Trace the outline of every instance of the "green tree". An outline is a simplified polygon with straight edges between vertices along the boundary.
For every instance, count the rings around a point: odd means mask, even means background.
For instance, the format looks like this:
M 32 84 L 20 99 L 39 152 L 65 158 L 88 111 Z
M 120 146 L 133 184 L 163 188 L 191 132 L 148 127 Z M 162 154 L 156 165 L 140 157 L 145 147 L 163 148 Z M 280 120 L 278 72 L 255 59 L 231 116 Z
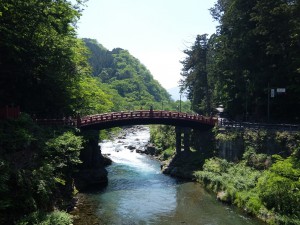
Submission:
M 214 18 L 220 22 L 218 33 L 216 55 L 218 59 L 215 72 L 218 74 L 218 79 L 223 80 L 224 85 L 220 86 L 222 95 L 226 96 L 224 104 L 229 112 L 232 116 L 246 116 L 247 112 L 253 115 L 253 118 L 264 117 L 265 119 L 267 115 L 268 87 L 284 87 L 287 91 L 286 95 L 277 96 L 271 99 L 270 110 L 274 119 L 284 119 L 287 115 L 295 119 L 299 106 L 299 87 L 299 80 L 295 78 L 299 76 L 299 54 L 295 53 L 299 51 L 295 39 L 299 30 L 299 19 L 296 15 L 299 11 L 299 1 L 283 1 L 279 0 L 269 1 L 259 0 L 246 2 L 239 0 L 219 0 L 216 5 L 211 11 Z
M 84 49 L 81 41 L 77 40 L 74 26 L 80 15 L 80 8 L 73 6 L 69 1 L 65 0 L 56 1 L 54 0 L 41 1 L 35 0 L 24 1 L 20 0 L 2 0 L 0 6 L 0 11 L 2 14 L 0 17 L 0 34 L 1 38 L 0 45 L 0 71 L 1 75 L 0 82 L 0 105 L 13 104 L 19 105 L 23 111 L 38 114 L 59 115 L 72 113 L 69 104 L 72 98 L 72 90 L 82 75 L 88 73 L 86 61 L 83 50 Z M 80 4 L 81 0 L 76 2 Z
M 181 83 L 182 88 L 186 90 L 188 94 L 188 99 L 191 101 L 193 110 L 201 114 L 209 115 L 212 111 L 211 100 L 211 92 L 208 81 L 207 61 L 207 57 L 209 49 L 207 34 L 202 35 L 198 35 L 194 44 L 191 48 L 184 51 L 187 56 L 185 60 L 182 61 L 183 67 L 181 75 L 183 76 Z
M 74 111 L 75 111 L 81 115 L 88 115 L 106 112 L 109 112 L 113 106 L 114 105 L 112 101 L 112 96 L 102 90 L 102 86 L 101 84 L 96 78 L 88 76 L 86 76 L 81 78 L 77 85 L 77 86 L 78 87 L 73 89 L 74 92 L 72 97 L 73 99 L 73 103 L 72 107 Z

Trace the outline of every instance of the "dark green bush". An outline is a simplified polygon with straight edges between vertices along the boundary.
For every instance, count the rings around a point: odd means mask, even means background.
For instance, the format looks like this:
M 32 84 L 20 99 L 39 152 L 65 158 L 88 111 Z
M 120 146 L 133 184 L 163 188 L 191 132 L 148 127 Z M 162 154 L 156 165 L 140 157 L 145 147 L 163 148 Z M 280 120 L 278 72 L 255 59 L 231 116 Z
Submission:
M 41 212 L 38 211 L 33 213 L 29 215 L 17 222 L 17 225 L 68 225 L 72 224 L 72 219 L 71 215 L 65 212 L 59 211 L 56 210 L 48 214 Z

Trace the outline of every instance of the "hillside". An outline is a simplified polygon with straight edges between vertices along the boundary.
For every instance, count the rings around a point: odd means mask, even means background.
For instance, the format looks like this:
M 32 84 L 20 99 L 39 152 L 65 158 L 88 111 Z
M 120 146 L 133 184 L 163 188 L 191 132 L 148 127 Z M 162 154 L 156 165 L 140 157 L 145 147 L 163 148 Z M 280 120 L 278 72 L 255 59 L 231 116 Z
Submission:
M 116 90 L 121 97 L 123 97 L 128 104 L 127 108 L 131 109 L 134 108 L 147 107 L 147 108 L 160 102 L 169 102 L 171 99 L 169 94 L 153 77 L 149 70 L 137 59 L 128 52 L 128 51 L 121 48 L 116 48 L 111 51 L 108 50 L 94 39 L 83 39 L 83 40 L 90 51 L 89 62 L 92 68 L 92 72 L 93 76 L 99 78 L 102 83 L 108 84 L 109 88 Z

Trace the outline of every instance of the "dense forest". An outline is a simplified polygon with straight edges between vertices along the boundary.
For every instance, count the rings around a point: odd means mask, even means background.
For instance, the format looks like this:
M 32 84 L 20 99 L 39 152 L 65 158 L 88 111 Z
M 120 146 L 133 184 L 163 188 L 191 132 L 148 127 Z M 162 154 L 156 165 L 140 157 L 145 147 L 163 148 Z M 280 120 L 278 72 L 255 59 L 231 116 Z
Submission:
M 119 48 L 109 51 L 95 40 L 87 39 L 83 39 L 85 43 L 91 51 L 89 61 L 93 69 L 93 76 L 100 78 L 101 82 L 108 84 L 111 89 L 117 90 L 119 95 L 124 98 L 127 103 L 133 106 L 128 105 L 128 109 L 132 109 L 132 107 L 144 107 L 148 108 L 155 102 L 170 102 L 170 96 L 167 92 L 153 77 L 147 68 L 143 65 L 126 50 Z
M 181 82 L 182 88 L 187 90 L 189 99 L 192 101 L 193 109 L 199 113 L 210 114 L 220 105 L 224 106 L 225 110 L 232 119 L 252 121 L 299 121 L 300 99 L 300 45 L 299 38 L 300 16 L 300 5 L 298 0 L 275 0 L 271 1 L 265 0 L 246 1 L 238 0 L 218 0 L 214 7 L 210 10 L 214 19 L 219 22 L 216 33 L 210 36 L 206 34 L 198 35 L 193 45 L 184 51 L 186 57 L 182 62 L 183 66 L 182 73 L 183 78 Z
M 76 37 L 75 25 L 80 16 L 81 8 L 81 0 L 74 5 L 67 1 L 2 0 L 0 6 L 0 108 L 9 105 L 10 107 L 19 106 L 22 113 L 18 119 L 0 119 L 0 224 L 70 224 L 72 220 L 66 212 L 73 195 L 76 191 L 72 177 L 76 167 L 80 164 L 80 152 L 84 147 L 85 140 L 82 135 L 73 129 L 39 127 L 31 117 L 56 118 L 69 115 L 89 113 L 109 110 L 114 106 L 108 95 L 101 89 L 98 81 L 92 78 L 86 55 L 87 51 L 83 42 Z
M 36 124 L 33 118 L 59 118 L 105 112 L 148 108 L 152 106 L 156 109 L 174 109 L 180 104 L 171 100 L 169 95 L 142 64 L 127 51 L 120 48 L 109 51 L 94 40 L 86 39 L 78 39 L 76 35 L 76 24 L 80 17 L 84 6 L 84 1 L 50 0 L 45 1 L 29 0 L 0 0 L 0 109 L 6 106 L 12 107 L 19 106 L 22 113 L 18 119 L 0 118 L 0 224 L 53 224 L 58 225 L 71 224 L 71 216 L 65 212 L 71 205 L 73 196 L 77 191 L 74 183 L 73 176 L 82 163 L 80 159 L 81 151 L 88 143 L 88 137 L 78 130 L 73 128 L 51 127 L 43 127 Z M 183 103 L 181 108 L 189 110 L 189 103 Z

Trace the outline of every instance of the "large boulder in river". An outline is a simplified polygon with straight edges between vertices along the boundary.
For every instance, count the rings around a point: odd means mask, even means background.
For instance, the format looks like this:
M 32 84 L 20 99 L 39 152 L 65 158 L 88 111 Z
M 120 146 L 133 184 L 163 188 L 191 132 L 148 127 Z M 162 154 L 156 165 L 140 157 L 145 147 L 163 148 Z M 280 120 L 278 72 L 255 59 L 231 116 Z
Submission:
M 130 150 L 132 150 L 136 149 L 136 147 L 131 145 L 130 145 L 126 147 Z
M 146 151 L 145 149 L 146 154 L 155 155 L 156 155 L 156 149 L 154 145 L 150 143 L 146 146 Z
M 84 131 L 82 133 L 86 140 L 85 145 L 83 150 L 82 148 L 80 155 L 80 159 L 82 163 L 78 165 L 78 171 L 74 175 L 75 184 L 77 189 L 80 190 L 97 187 L 101 188 L 102 186 L 108 182 L 106 166 L 110 165 L 113 162 L 106 156 L 102 156 L 100 146 L 98 145 L 99 141 L 99 133 L 96 131 Z

